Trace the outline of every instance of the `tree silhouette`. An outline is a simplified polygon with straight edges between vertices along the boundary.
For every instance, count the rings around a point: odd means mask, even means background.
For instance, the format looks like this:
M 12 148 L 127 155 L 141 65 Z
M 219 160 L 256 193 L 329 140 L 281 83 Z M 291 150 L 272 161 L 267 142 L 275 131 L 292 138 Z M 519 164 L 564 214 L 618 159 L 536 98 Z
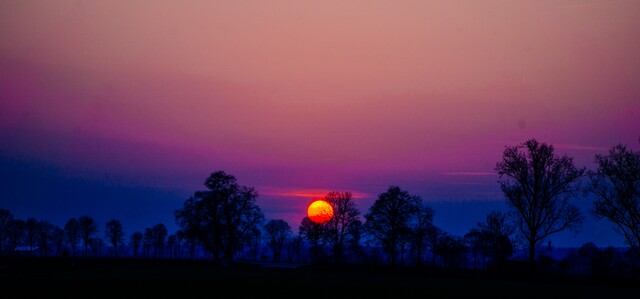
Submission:
M 67 241 L 71 247 L 72 252 L 72 256 L 75 256 L 77 246 L 80 240 L 80 225 L 77 219 L 75 218 L 70 218 L 66 223 L 64 227 L 65 237 Z
M 143 235 L 142 244 L 143 248 L 145 252 L 145 256 L 148 258 L 150 256 L 150 252 L 153 245 L 153 233 L 152 228 L 145 228 Z
M 264 228 L 267 245 L 273 252 L 273 259 L 275 263 L 280 261 L 281 254 L 285 241 L 291 233 L 291 229 L 289 225 L 285 220 L 279 219 L 274 219 L 268 221 Z
M 429 234 L 433 228 L 433 224 L 434 210 L 430 207 L 423 203 L 419 203 L 417 207 L 414 220 L 411 226 L 411 235 L 412 249 L 416 252 L 417 256 L 416 258 L 418 266 L 422 265 L 423 261 L 423 254 L 426 249 L 429 242 Z
M 550 235 L 568 229 L 576 230 L 583 219 L 579 209 L 569 200 L 578 190 L 576 183 L 584 173 L 584 168 L 579 169 L 574 166 L 573 159 L 566 156 L 556 157 L 553 146 L 531 139 L 517 146 L 507 146 L 503 153 L 503 159 L 496 164 L 496 170 L 500 177 L 499 183 L 511 208 L 515 211 L 517 228 L 528 244 L 530 267 L 533 271 L 535 265 L 536 245 Z
M 348 192 L 336 192 L 335 191 L 327 194 L 324 198 L 327 202 L 331 204 L 333 208 L 333 216 L 325 225 L 325 237 L 327 242 L 332 248 L 334 262 L 340 263 L 344 261 L 344 251 L 349 238 L 350 228 L 359 221 L 360 212 L 355 203 L 352 193 Z
M 140 232 L 134 232 L 130 237 L 129 246 L 131 246 L 133 250 L 133 257 L 136 258 L 138 257 L 138 251 L 142 243 L 143 238 L 143 234 Z
M 411 230 L 410 226 L 411 220 L 415 215 L 421 202 L 419 196 L 411 196 L 408 192 L 403 190 L 396 186 L 390 186 L 387 191 L 379 195 L 378 198 L 365 216 L 366 221 L 365 224 L 367 231 L 376 239 L 377 243 L 381 245 L 388 258 L 388 262 L 394 266 L 397 262 L 398 252 L 402 243 L 410 237 Z
M 167 237 L 167 246 L 169 250 L 169 256 L 170 258 L 174 258 L 175 247 L 178 245 L 178 240 L 176 235 L 174 234 L 172 234 Z
M 40 251 L 40 255 L 44 256 L 48 256 L 50 249 L 51 249 L 49 244 L 52 239 L 52 235 L 56 227 L 56 226 L 46 221 L 41 221 L 37 223 L 37 241 Z
M 98 226 L 93 218 L 89 216 L 82 216 L 78 218 L 78 229 L 81 240 L 82 239 L 84 247 L 84 256 L 88 256 L 88 250 L 91 244 L 91 241 L 94 235 L 98 230 Z
M 14 219 L 9 222 L 7 229 L 7 239 L 9 243 L 10 247 L 10 251 L 14 253 L 18 245 L 22 243 L 24 239 L 26 228 L 26 224 L 24 220 L 20 219 Z
M 168 231 L 165 225 L 160 223 L 153 226 L 151 230 L 152 238 L 152 242 L 154 250 L 154 258 L 158 257 L 158 252 L 159 252 L 161 256 L 163 253 L 163 249 L 166 242 L 167 234 L 168 236 Z
M 31 217 L 27 219 L 25 227 L 25 240 L 26 244 L 29 248 L 29 255 L 33 255 L 33 248 L 36 244 L 38 240 L 39 227 L 39 223 L 35 218 Z
M 445 268 L 455 268 L 460 267 L 463 262 L 463 254 L 467 249 L 462 238 L 445 233 L 441 234 L 434 248 L 434 254 L 441 257 Z
M 323 247 L 322 240 L 324 236 L 325 232 L 325 228 L 323 223 L 318 223 L 314 222 L 306 215 L 301 221 L 299 228 L 299 235 L 305 237 L 310 244 L 310 248 L 311 258 L 314 263 L 320 261 L 321 256 Z
M 242 246 L 241 242 L 247 240 L 246 235 L 251 233 L 252 229 L 259 226 L 265 218 L 256 203 L 257 194 L 253 188 L 238 185 L 235 177 L 222 171 L 213 172 L 206 180 L 205 185 L 208 191 L 198 191 L 190 198 L 185 201 L 183 208 L 175 212 L 176 220 L 180 226 L 187 234 L 195 236 L 212 255 L 214 264 L 219 264 L 222 258 L 226 261 L 231 261 Z M 222 252 L 224 256 L 220 257 Z
M 51 239 L 53 243 L 55 246 L 55 254 L 56 256 L 60 256 L 62 254 L 64 246 L 64 231 L 61 227 L 55 226 L 51 234 Z
M 119 245 L 123 242 L 125 233 L 123 231 L 122 225 L 119 220 L 114 219 L 107 222 L 105 230 L 105 236 L 109 242 L 110 242 L 114 249 L 114 255 L 117 259 L 118 253 Z
M 3 255 L 3 248 L 4 250 L 3 242 L 7 237 L 6 235 L 8 231 L 9 227 L 10 224 L 13 219 L 14 215 L 8 210 L 4 209 L 0 209 L 0 257 L 4 256 Z
M 605 218 L 614 223 L 616 231 L 624 236 L 627 242 L 636 253 L 640 256 L 640 152 L 635 152 L 620 144 L 611 148 L 607 155 L 596 154 L 595 161 L 598 166 L 596 170 L 589 172 L 591 183 L 590 189 L 597 197 L 594 203 L 594 214 L 600 218 Z
M 505 260 L 513 254 L 514 248 L 511 236 L 515 231 L 515 227 L 510 222 L 507 214 L 497 211 L 492 211 L 487 214 L 485 221 L 481 221 L 477 223 L 477 227 L 472 229 L 465 236 L 473 251 L 481 254 L 492 259 L 498 269 L 501 267 Z

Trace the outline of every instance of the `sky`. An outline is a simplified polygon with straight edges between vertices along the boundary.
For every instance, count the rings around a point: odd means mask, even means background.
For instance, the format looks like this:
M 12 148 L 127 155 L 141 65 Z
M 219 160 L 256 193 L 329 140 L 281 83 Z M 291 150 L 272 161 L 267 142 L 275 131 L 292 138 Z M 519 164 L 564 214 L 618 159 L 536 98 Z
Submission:
M 434 223 L 452 234 L 463 235 L 490 211 L 507 209 L 494 168 L 504 149 L 532 138 L 554 145 L 557 153 L 573 157 L 577 166 L 594 169 L 594 156 L 621 142 L 637 151 L 640 145 L 640 2 L 632 0 L 476 1 L 296 1 L 292 0 L 256 1 L 0 1 L 0 208 L 10 209 L 18 218 L 36 217 L 62 226 L 70 218 L 90 214 L 100 223 L 119 218 L 128 234 L 162 222 L 173 232 L 178 229 L 173 214 L 193 192 L 203 190 L 205 177 L 219 169 L 235 176 L 240 184 L 255 188 L 259 195 L 257 202 L 268 219 L 285 219 L 295 233 L 310 201 L 331 191 L 351 191 L 363 215 L 386 188 L 396 185 L 421 198 L 435 209 Z M 562 233 L 548 238 L 558 246 L 578 246 L 592 240 L 598 246 L 624 246 L 623 239 L 613 231 L 612 225 L 591 215 L 591 198 L 582 196 L 576 200 L 587 220 L 578 234 Z

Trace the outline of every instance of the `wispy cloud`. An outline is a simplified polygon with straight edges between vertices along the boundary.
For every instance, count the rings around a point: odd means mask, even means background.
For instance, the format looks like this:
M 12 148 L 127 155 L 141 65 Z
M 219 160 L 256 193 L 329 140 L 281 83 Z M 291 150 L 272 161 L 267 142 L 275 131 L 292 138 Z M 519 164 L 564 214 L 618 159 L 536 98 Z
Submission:
M 444 175 L 449 176 L 485 176 L 496 175 L 496 173 L 494 172 L 473 171 L 472 171 L 465 171 L 461 172 L 447 172 L 443 173 Z
M 354 198 L 368 198 L 373 196 L 369 194 L 361 192 L 349 190 L 340 190 L 318 189 L 281 188 L 273 187 L 262 187 L 258 189 L 259 194 L 270 196 L 296 197 L 313 198 L 319 198 L 323 197 L 329 193 L 333 191 L 347 192 L 351 192 Z

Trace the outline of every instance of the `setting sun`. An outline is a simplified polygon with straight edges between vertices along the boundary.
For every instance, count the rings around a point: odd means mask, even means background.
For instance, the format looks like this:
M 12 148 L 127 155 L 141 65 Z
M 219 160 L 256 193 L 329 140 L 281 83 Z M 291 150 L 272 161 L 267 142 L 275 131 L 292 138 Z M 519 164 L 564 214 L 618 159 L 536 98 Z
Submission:
M 307 210 L 308 217 L 315 223 L 323 223 L 328 221 L 332 218 L 334 213 L 333 208 L 329 203 L 323 200 L 314 200 L 309 206 Z

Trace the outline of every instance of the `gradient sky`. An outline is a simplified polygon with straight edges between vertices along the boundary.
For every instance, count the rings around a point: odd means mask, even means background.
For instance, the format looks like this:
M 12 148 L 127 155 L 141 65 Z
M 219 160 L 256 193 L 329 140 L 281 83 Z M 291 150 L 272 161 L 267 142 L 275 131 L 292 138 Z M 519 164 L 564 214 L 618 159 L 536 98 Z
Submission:
M 556 145 L 557 152 L 575 157 L 576 165 L 593 169 L 593 156 L 620 142 L 638 150 L 640 146 L 640 0 L 468 1 L 166 1 L 0 1 L 0 206 L 23 218 L 33 216 L 62 225 L 68 218 L 88 214 L 103 224 L 112 217 L 121 220 L 127 233 L 162 222 L 175 231 L 173 213 L 193 191 L 202 190 L 204 180 L 212 171 L 223 170 L 236 176 L 241 184 L 255 187 L 260 195 L 258 203 L 267 217 L 287 219 L 295 233 L 311 199 L 333 190 L 354 192 L 363 215 L 387 186 L 396 185 L 423 198 L 435 207 L 435 223 L 451 233 L 463 235 L 490 210 L 506 208 L 493 168 L 506 145 L 515 145 L 531 138 Z M 582 198 L 580 204 L 588 219 L 579 235 L 562 234 L 549 238 L 560 246 L 578 246 L 590 240 L 601 246 L 624 245 L 606 221 L 596 221 L 589 213 L 590 201 Z

